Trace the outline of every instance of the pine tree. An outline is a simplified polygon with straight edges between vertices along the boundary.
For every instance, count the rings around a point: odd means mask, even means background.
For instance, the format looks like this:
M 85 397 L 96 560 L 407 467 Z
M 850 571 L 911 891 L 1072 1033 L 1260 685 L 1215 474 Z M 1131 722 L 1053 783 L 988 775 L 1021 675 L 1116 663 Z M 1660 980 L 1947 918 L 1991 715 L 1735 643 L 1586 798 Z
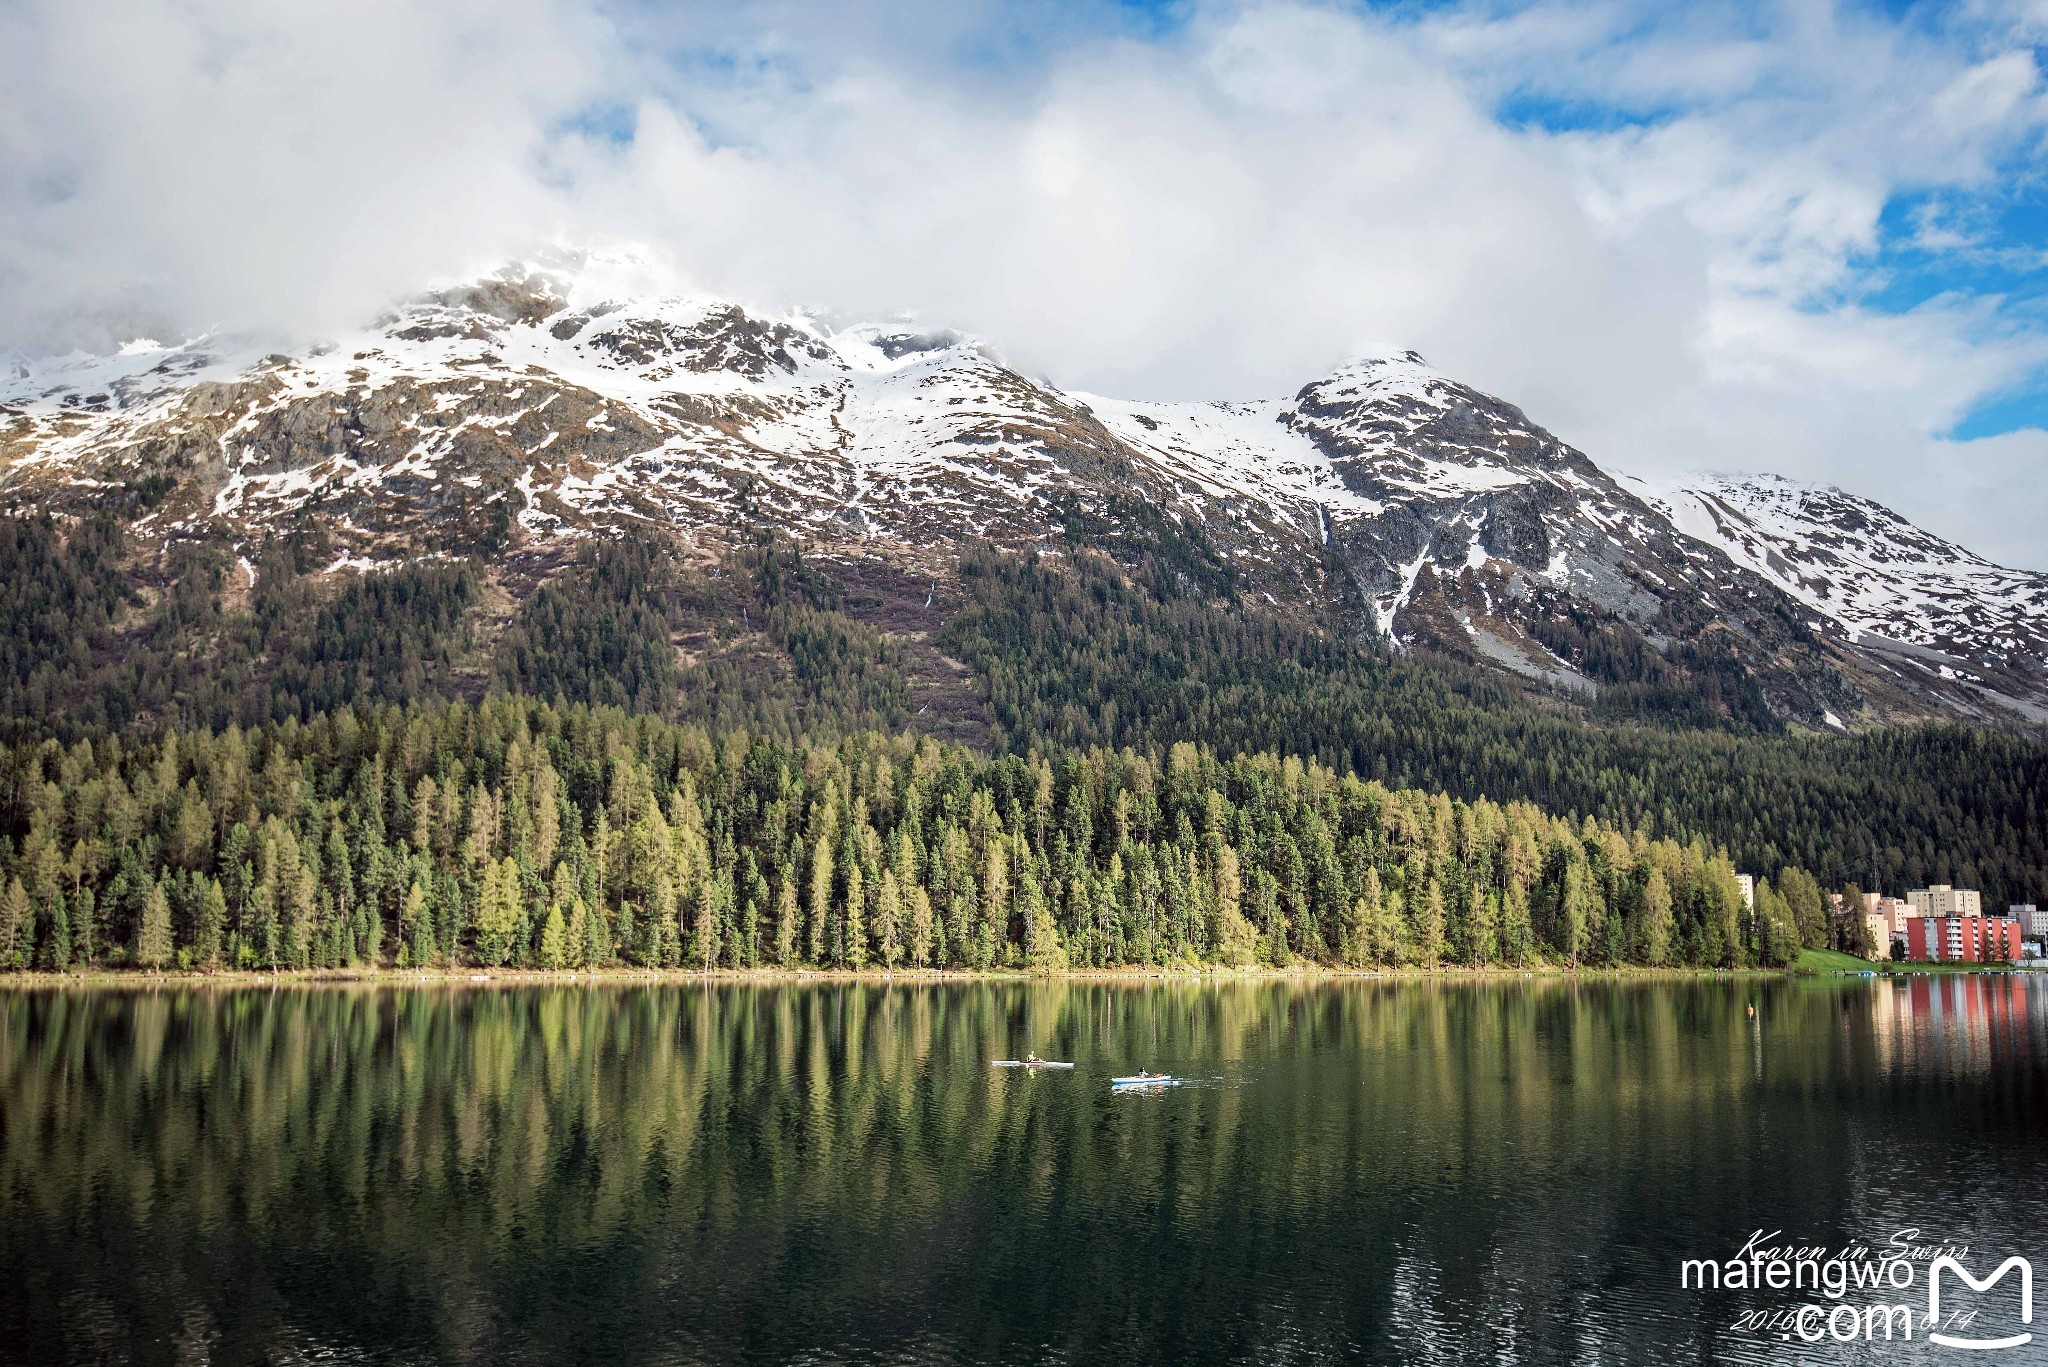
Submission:
M 1781 869 L 1776 888 L 1784 900 L 1798 930 L 1802 946 L 1811 949 L 1826 949 L 1828 945 L 1830 927 L 1825 900 L 1815 879 L 1803 869 L 1788 867 Z
M 807 960 L 814 964 L 824 962 L 826 929 L 829 920 L 834 879 L 834 859 L 826 837 L 820 834 L 813 848 L 810 869 L 810 897 Z
M 1739 931 L 1739 919 L 1743 910 L 1743 900 L 1733 867 L 1725 856 L 1717 854 L 1705 861 L 1703 872 L 1709 912 L 1714 924 L 1714 940 L 1721 953 L 1708 961 L 1728 969 L 1743 966 L 1745 950 Z
M 1863 891 L 1852 882 L 1843 890 L 1840 915 L 1836 918 L 1838 947 L 1843 952 L 1867 959 L 1875 957 L 1877 947 L 1869 928 Z
M 1389 923 L 1390 911 L 1379 872 L 1376 868 L 1366 867 L 1352 910 L 1356 937 L 1351 947 L 1353 957 L 1345 961 L 1357 966 L 1393 963 L 1396 957 L 1395 945 L 1397 937 Z
M 1501 910 L 1498 894 L 1482 886 L 1475 878 L 1468 889 L 1468 903 L 1471 909 L 1468 915 L 1470 962 L 1476 967 L 1496 962 L 1500 956 L 1499 933 Z
M 51 901 L 51 927 L 45 943 L 44 961 L 46 967 L 55 972 L 62 972 L 69 968 L 72 956 L 72 943 L 71 926 L 67 898 L 60 892 Z
M 160 970 L 171 958 L 174 951 L 169 900 L 162 885 L 159 881 L 151 884 L 144 900 L 135 950 L 136 962 L 146 967 Z
M 913 884 L 909 891 L 910 914 L 909 956 L 912 967 L 924 968 L 931 963 L 935 932 L 931 894 L 922 886 Z
M 1010 910 L 1008 841 L 998 831 L 989 837 L 984 858 L 981 894 L 970 963 L 974 968 L 986 968 L 994 965 L 1000 944 L 1006 939 L 1004 930 Z
M 100 947 L 98 924 L 98 899 L 92 887 L 86 886 L 79 889 L 74 906 L 73 921 L 74 963 L 91 964 L 97 960 Z
M 563 960 L 566 967 L 572 970 L 581 970 L 588 964 L 590 931 L 588 910 L 580 898 L 572 896 L 570 913 L 566 923 L 563 944 Z M 555 909 L 559 909 L 560 903 L 556 902 Z
M 1416 935 L 1415 942 L 1418 962 L 1426 968 L 1435 969 L 1441 961 L 1446 943 L 1445 930 L 1446 920 L 1445 903 L 1442 888 L 1438 880 L 1432 877 L 1427 882 L 1416 917 Z
M 684 914 L 668 870 L 664 868 L 657 872 L 647 902 L 647 930 L 649 946 L 642 956 L 647 967 L 678 967 L 682 961 L 681 941 L 684 928 L 682 922 Z
M 200 899 L 195 927 L 193 950 L 195 961 L 208 970 L 218 969 L 221 961 L 223 936 L 228 914 L 225 890 L 218 878 L 208 880 Z
M 1379 933 L 1376 937 L 1379 947 L 1379 961 L 1391 967 L 1412 962 L 1414 943 L 1408 909 L 1408 899 L 1398 886 L 1384 891 L 1381 902 L 1382 908 Z
M 603 967 L 611 962 L 613 955 L 611 931 L 602 907 L 586 905 L 580 896 L 574 905 L 577 909 L 585 911 L 586 939 L 584 955 L 584 966 L 593 969 Z
M 708 971 L 716 967 L 722 946 L 721 926 L 722 914 L 730 905 L 732 899 L 729 881 L 721 873 L 712 880 L 710 886 L 702 888 L 698 894 L 692 938 L 693 959 L 699 970 Z
M 845 892 L 846 906 L 842 925 L 843 949 L 835 947 L 835 966 L 847 966 L 857 972 L 863 969 L 867 961 L 868 947 L 865 925 L 865 889 L 862 871 L 858 862 L 849 861 L 845 873 Z
M 797 930 L 798 910 L 795 865 L 791 862 L 784 865 L 777 887 L 774 940 L 774 962 L 783 967 L 794 967 L 797 961 Z
M 412 965 L 424 967 L 432 963 L 436 956 L 432 919 L 428 910 L 426 889 L 419 880 L 415 879 L 407 892 L 401 913 L 401 932 L 405 951 Z
M 1754 893 L 1757 940 L 1756 957 L 1758 963 L 1767 966 L 1782 966 L 1795 959 L 1800 951 L 1799 932 L 1788 904 L 1768 879 L 1757 882 Z
M 634 903 L 628 900 L 619 902 L 610 937 L 612 952 L 621 962 L 633 962 L 641 956 L 641 944 Z M 594 911 L 600 904 L 593 902 Z
M 319 906 L 318 891 L 311 870 L 302 863 L 297 866 L 289 884 L 284 927 L 284 951 L 289 967 L 303 969 L 309 966 L 316 937 Z
M 1337 924 L 1337 961 L 1348 967 L 1362 967 L 1368 960 L 1368 928 L 1380 912 L 1375 899 L 1369 902 L 1363 894 L 1354 898 Z
M 1027 867 L 1019 890 L 1025 917 L 1025 962 L 1032 972 L 1047 973 L 1063 970 L 1068 961 L 1064 945 L 1040 884 Z
M 492 968 L 504 964 L 511 953 L 520 913 L 518 870 L 514 861 L 509 857 L 483 864 L 483 879 L 478 899 L 475 921 L 478 962 Z
M 1565 861 L 1558 905 L 1554 946 L 1567 963 L 1577 965 L 1585 951 L 1589 925 L 1592 918 L 1592 896 L 1590 872 L 1583 859 L 1574 855 Z
M 277 910 L 275 871 L 258 883 L 250 896 L 248 951 L 250 960 L 273 970 L 282 967 L 282 938 Z

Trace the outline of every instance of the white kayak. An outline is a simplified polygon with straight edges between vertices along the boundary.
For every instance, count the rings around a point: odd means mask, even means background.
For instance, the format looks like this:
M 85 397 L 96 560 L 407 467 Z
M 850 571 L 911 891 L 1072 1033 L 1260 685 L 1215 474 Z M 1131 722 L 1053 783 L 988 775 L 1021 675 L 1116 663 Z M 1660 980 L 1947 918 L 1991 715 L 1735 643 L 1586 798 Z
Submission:
M 1143 1075 L 1127 1077 L 1112 1077 L 1111 1082 L 1113 1087 L 1119 1088 L 1144 1086 L 1173 1083 L 1176 1079 L 1170 1075 Z
M 1009 1067 L 1035 1069 L 1069 1070 L 1077 1066 L 1071 1062 L 1056 1062 L 1040 1060 L 993 1060 L 990 1065 L 994 1067 Z

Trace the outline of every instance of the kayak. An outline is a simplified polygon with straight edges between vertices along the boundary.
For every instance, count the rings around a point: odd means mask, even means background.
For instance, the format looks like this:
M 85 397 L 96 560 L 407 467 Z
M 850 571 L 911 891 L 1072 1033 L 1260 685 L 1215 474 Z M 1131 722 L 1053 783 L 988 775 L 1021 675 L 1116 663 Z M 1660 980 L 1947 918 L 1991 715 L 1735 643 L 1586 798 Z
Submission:
M 1032 1069 L 1070 1070 L 1077 1066 L 1072 1062 L 1001 1060 L 993 1060 L 991 1066 L 995 1067 L 1012 1067 Z
M 1152 1075 L 1148 1076 L 1114 1077 L 1110 1080 L 1114 1088 L 1136 1087 L 1171 1083 L 1177 1080 L 1170 1075 Z

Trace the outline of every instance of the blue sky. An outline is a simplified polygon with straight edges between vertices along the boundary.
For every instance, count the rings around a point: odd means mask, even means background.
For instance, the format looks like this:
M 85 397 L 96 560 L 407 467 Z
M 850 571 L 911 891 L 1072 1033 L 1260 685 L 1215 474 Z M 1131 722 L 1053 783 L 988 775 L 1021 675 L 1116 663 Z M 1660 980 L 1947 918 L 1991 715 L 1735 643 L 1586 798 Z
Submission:
M 374 312 L 392 295 L 558 240 L 631 240 L 666 256 L 699 285 L 765 307 L 804 305 L 838 316 L 908 313 L 978 333 L 1028 371 L 1082 390 L 1166 399 L 1284 394 L 1357 352 L 1416 348 L 1446 372 L 1504 396 L 1609 467 L 1659 475 L 1693 469 L 1774 471 L 1876 497 L 1995 559 L 2048 569 L 2048 201 L 2042 0 L 1951 0 L 1950 4 L 1585 0 L 1457 0 L 1377 6 L 1266 0 L 697 0 L 359 0 L 347 7 L 279 6 L 264 0 L 19 0 L 0 65 L 0 348 L 88 345 L 130 328 L 261 326 L 312 339 Z

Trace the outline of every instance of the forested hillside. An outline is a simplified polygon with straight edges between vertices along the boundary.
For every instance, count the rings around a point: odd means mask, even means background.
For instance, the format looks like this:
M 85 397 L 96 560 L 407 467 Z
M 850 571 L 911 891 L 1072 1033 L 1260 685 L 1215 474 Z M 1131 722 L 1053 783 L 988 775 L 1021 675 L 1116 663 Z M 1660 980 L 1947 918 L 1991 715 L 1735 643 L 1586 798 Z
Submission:
M 1726 854 L 1509 805 L 1391 789 L 1294 758 L 1217 756 L 1183 741 L 1161 757 L 1097 749 L 987 758 L 925 738 L 852 735 L 837 743 L 787 744 L 600 709 L 497 698 L 483 704 L 347 710 L 261 728 L 17 746 L 0 775 L 11 836 L 0 844 L 0 951 L 15 968 L 110 964 L 287 968 L 401 965 L 958 967 L 1287 963 L 1298 958 L 1345 964 L 1781 964 L 1824 930 L 1818 888 L 1792 870 L 1747 913 Z
M 1597 720 L 1423 654 L 1396 655 L 1233 593 L 1198 540 L 1165 523 L 1147 540 L 1038 557 L 977 550 L 942 588 L 874 564 L 822 563 L 765 542 L 693 562 L 654 537 L 592 544 L 569 561 L 426 562 L 369 574 L 330 574 L 316 527 L 245 565 L 202 542 L 139 565 L 111 518 L 72 527 L 27 518 L 0 524 L 0 701 L 11 737 L 0 817 L 0 957 L 19 967 L 74 964 L 331 965 L 365 963 L 952 965 L 1214 962 L 1772 962 L 1832 938 L 1819 888 L 1949 880 L 2015 898 L 2044 885 L 2048 774 L 2041 745 L 1960 726 L 1888 730 L 1847 738 Z M 1768 875 L 1753 916 L 1733 894 L 1735 869 Z
M 973 663 L 987 695 L 998 742 L 1162 746 L 1192 736 L 1220 750 L 1293 752 L 1392 785 L 1532 801 L 1553 811 L 1592 816 L 1663 835 L 1724 841 L 1746 871 L 1805 866 L 1833 888 L 1856 882 L 1897 892 L 1937 880 L 1984 889 L 1987 903 L 2034 899 L 2048 888 L 2048 745 L 1965 725 L 1893 727 L 1845 737 L 1734 727 L 1668 727 L 1588 720 L 1575 708 L 1539 706 L 1447 661 L 1369 651 L 1286 618 L 1133 582 L 1107 560 L 1084 555 L 1053 562 L 985 553 L 965 565 L 969 602 L 945 629 L 947 647 Z

